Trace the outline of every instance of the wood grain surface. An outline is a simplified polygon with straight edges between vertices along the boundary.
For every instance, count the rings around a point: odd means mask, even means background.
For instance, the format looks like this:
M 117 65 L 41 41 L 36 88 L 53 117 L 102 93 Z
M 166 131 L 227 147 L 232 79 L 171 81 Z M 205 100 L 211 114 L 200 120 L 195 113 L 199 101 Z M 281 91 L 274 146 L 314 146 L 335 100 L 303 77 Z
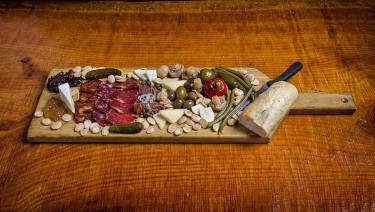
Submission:
M 201 211 L 375 211 L 375 59 L 375 6 L 373 1 L 241 1 L 231 1 L 128 2 L 107 1 L 103 2 L 6 2 L 0 4 L 0 211 L 7 211 Z M 163 64 L 179 63 L 198 66 L 256 67 L 271 78 L 275 78 L 294 61 L 301 61 L 305 68 L 290 80 L 301 92 L 351 93 L 358 109 L 353 115 L 330 116 L 316 115 L 288 116 L 270 144 L 40 144 L 27 143 L 26 136 L 39 97 L 50 69 L 57 67 L 67 67 L 88 65 L 114 67 L 153 67 Z

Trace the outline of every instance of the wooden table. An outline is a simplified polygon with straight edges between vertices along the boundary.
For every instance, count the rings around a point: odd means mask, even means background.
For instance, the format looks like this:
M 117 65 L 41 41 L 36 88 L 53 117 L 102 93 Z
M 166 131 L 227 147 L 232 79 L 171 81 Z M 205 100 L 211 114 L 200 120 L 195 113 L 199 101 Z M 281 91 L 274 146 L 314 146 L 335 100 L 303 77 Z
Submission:
M 296 210 L 339 211 L 349 210 L 375 211 L 375 201 L 375 4 L 371 1 L 352 1 L 348 3 L 339 0 L 328 2 L 321 1 L 275 2 L 264 1 L 132 2 L 96 2 L 0 3 L 0 210 L 75 211 L 106 210 L 155 211 L 292 211 Z M 49 70 L 53 68 L 91 65 L 113 67 L 153 67 L 165 64 L 179 63 L 198 66 L 256 67 L 272 79 L 278 75 L 294 61 L 301 61 L 305 68 L 290 81 L 302 92 L 351 92 L 359 109 L 352 115 L 331 116 L 309 115 L 288 116 L 271 143 L 254 145 L 234 144 L 45 144 L 31 144 L 26 139 L 27 130 Z

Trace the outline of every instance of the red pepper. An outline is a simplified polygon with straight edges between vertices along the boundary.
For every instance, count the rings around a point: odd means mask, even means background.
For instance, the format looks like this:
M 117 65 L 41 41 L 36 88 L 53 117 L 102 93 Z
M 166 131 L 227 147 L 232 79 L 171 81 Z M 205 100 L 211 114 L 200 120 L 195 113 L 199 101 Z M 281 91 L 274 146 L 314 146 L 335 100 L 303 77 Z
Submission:
M 205 83 L 204 88 L 205 95 L 210 98 L 214 96 L 224 96 L 227 90 L 227 86 L 224 79 L 220 78 L 212 78 Z

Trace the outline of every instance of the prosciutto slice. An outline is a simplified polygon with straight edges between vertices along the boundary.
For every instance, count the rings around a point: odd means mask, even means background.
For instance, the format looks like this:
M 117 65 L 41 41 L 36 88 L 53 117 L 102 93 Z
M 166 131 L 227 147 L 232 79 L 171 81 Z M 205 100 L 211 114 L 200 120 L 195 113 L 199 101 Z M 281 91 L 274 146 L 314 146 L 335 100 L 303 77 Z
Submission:
M 127 103 L 120 103 L 114 100 L 109 103 L 109 106 L 115 110 L 120 113 L 132 113 L 133 111 L 134 104 L 130 103 L 129 104 Z
M 127 90 L 138 90 L 139 84 L 140 83 L 136 80 L 132 79 L 128 79 L 124 82 L 117 82 L 113 83 L 113 87 L 120 89 Z
M 158 111 L 164 109 L 164 107 L 161 103 L 155 102 L 153 103 L 135 103 L 134 106 L 134 112 L 139 115 L 140 114 L 145 110 L 148 109 L 155 111 Z
M 95 105 L 96 109 L 102 112 L 103 113 L 107 113 L 110 109 L 109 103 L 107 101 L 100 99 L 99 99 L 95 101 Z
M 110 125 L 110 123 L 106 121 L 106 114 L 101 112 L 97 110 L 96 109 L 93 113 L 93 118 L 98 124 L 102 126 L 106 126 Z
M 115 90 L 111 95 L 112 99 L 113 99 L 121 103 L 127 103 L 131 104 L 135 103 L 138 97 L 138 91 L 136 90 Z
M 133 114 L 129 114 L 125 113 L 126 114 L 119 113 L 115 110 L 114 109 L 110 109 L 108 113 L 106 113 L 106 121 L 110 122 L 112 124 L 126 124 L 134 122 L 134 116 Z

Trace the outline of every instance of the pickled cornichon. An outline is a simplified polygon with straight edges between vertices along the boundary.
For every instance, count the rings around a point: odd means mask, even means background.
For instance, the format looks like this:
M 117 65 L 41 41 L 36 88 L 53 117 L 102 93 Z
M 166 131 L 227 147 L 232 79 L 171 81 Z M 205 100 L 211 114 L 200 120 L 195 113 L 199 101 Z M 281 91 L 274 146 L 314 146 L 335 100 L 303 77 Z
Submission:
M 138 133 L 142 131 L 142 124 L 137 122 L 132 122 L 134 123 L 124 124 L 115 124 L 110 126 L 109 129 L 110 132 L 119 133 L 127 133 L 129 134 L 134 133 Z
M 114 75 L 114 76 L 123 74 L 122 73 L 120 70 L 112 68 L 106 68 L 104 69 L 99 69 L 88 72 L 85 77 L 87 78 L 85 79 L 95 79 L 106 78 L 110 75 Z

